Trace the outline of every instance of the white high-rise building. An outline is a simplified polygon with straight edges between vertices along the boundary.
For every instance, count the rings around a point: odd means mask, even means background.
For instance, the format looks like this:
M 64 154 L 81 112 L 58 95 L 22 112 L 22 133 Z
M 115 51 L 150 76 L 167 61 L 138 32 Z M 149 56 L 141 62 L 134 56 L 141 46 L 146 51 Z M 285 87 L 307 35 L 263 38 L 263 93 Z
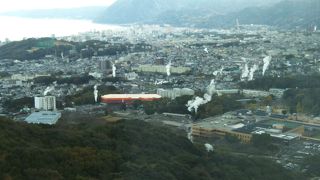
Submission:
M 54 96 L 46 96 L 42 97 L 35 97 L 34 100 L 35 108 L 39 110 L 51 111 L 55 111 L 56 109 L 56 97 Z

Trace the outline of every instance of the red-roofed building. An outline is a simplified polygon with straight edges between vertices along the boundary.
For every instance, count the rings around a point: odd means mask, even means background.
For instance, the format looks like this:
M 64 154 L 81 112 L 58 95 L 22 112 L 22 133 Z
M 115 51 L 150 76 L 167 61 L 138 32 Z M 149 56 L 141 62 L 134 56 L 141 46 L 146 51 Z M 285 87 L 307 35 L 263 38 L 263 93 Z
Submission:
M 161 98 L 161 96 L 156 94 L 109 94 L 101 97 L 101 102 L 105 103 L 112 104 L 124 103 L 129 104 L 136 100 L 145 101 L 153 101 L 160 100 Z

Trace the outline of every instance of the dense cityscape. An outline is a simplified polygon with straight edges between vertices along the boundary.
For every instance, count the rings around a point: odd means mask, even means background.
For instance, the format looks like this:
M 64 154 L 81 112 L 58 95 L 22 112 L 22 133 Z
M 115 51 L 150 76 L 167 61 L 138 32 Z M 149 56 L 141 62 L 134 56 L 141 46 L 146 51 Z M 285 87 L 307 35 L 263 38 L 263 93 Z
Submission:
M 5 179 L 29 179 L 33 176 L 43 179 L 159 179 L 231 179 L 237 179 L 237 172 L 244 179 L 317 179 L 320 175 L 317 168 L 320 164 L 320 81 L 320 33 L 316 25 L 305 29 L 283 29 L 268 25 L 240 24 L 236 18 L 232 27 L 222 28 L 174 27 L 170 25 L 128 25 L 112 30 L 94 30 L 69 36 L 56 36 L 37 38 L 26 38 L 20 41 L 0 40 L 0 114 L 3 146 L 0 146 L 0 167 L 6 167 L 0 176 Z M 46 149 L 35 156 L 36 161 L 53 164 L 41 169 L 41 163 L 31 165 L 30 169 L 24 171 L 23 162 L 30 162 L 27 158 L 38 151 L 31 148 L 49 149 L 55 146 L 61 147 L 53 150 L 52 160 L 46 159 Z M 18 146 L 19 142 L 27 149 L 21 157 L 16 159 L 6 147 L 11 146 Z M 162 170 L 166 165 L 153 159 L 155 149 L 159 149 L 159 158 L 169 158 L 168 169 Z M 64 165 L 62 158 L 75 157 L 68 166 Z M 79 160 L 81 168 L 73 169 L 80 156 L 87 159 Z M 240 171 L 237 159 L 246 165 Z M 254 166 L 265 170 L 259 174 L 260 169 L 247 170 Z M 94 153 L 94 158 L 106 158 L 99 161 L 90 159 Z M 180 147 L 184 150 L 176 154 L 175 149 Z M 108 167 L 104 175 L 101 167 Z M 10 140 L 21 136 L 23 140 Z M 170 169 L 178 168 L 176 173 Z M 27 139 L 31 137 L 30 145 Z M 53 168 L 62 165 L 59 169 Z

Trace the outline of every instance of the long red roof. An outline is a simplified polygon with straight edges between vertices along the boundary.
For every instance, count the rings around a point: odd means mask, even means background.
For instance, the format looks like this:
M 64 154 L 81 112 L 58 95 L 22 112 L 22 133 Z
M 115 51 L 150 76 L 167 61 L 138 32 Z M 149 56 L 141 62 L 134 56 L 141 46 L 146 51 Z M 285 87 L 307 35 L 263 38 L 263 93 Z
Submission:
M 102 101 L 102 102 L 106 102 L 123 101 L 132 101 L 137 100 L 146 101 L 150 101 L 157 100 L 161 98 L 161 96 L 157 94 L 109 94 L 101 97 Z

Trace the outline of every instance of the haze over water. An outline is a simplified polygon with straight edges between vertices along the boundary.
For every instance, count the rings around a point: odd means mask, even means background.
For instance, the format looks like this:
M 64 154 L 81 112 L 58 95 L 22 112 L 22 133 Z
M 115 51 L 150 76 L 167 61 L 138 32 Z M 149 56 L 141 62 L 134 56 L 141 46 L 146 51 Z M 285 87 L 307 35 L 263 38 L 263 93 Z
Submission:
M 113 25 L 97 24 L 92 22 L 88 20 L 81 20 L 59 19 L 36 19 L 28 18 L 14 17 L 0 16 L 0 41 L 4 41 L 8 37 L 10 41 L 15 40 L 22 40 L 23 38 L 42 37 L 51 37 L 53 34 L 57 37 L 75 35 L 82 32 L 86 32 L 96 30 L 114 30 L 121 29 L 121 27 Z

